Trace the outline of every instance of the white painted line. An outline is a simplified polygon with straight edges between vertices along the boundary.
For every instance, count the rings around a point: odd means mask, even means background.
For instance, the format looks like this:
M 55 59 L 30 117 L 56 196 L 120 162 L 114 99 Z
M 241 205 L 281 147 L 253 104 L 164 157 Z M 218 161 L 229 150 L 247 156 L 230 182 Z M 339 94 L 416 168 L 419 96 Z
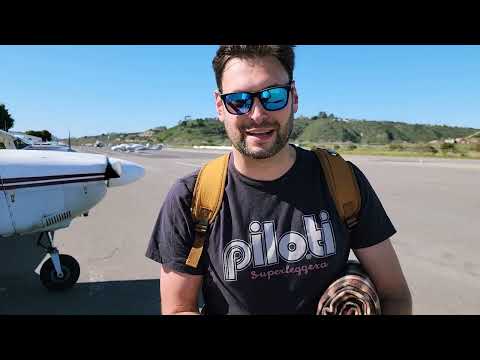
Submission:
M 398 166 L 402 166 L 425 167 L 435 167 L 455 169 L 471 169 L 480 170 L 480 164 L 461 163 L 459 159 L 459 163 L 451 163 L 431 162 L 419 161 L 415 162 L 403 161 L 382 161 L 383 164 Z
M 187 166 L 194 167 L 200 167 L 203 165 L 199 164 L 194 164 L 190 163 L 178 162 L 177 160 L 176 164 Z

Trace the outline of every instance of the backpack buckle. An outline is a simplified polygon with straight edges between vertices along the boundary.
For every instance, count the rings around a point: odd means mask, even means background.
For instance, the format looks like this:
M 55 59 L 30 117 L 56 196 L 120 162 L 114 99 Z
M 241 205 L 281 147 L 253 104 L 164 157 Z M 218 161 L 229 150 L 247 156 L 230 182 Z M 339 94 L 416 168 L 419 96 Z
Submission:
M 201 233 L 206 233 L 208 229 L 208 220 L 206 219 L 200 219 L 195 225 L 195 231 Z
M 345 222 L 347 226 L 348 230 L 351 230 L 358 224 L 359 220 L 357 217 L 352 217 L 347 219 L 346 218 Z

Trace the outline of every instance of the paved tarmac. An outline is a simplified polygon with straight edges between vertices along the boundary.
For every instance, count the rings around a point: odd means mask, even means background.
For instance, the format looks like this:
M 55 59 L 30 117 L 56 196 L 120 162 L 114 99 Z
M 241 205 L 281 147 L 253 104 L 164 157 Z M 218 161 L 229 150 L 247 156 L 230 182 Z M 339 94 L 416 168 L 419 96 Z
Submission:
M 159 314 L 159 265 L 144 256 L 152 228 L 165 195 L 178 177 L 188 174 L 223 151 L 208 150 L 165 149 L 140 153 L 115 153 L 101 149 L 87 149 L 136 162 L 145 167 L 146 175 L 140 181 L 124 187 L 109 188 L 105 199 L 92 209 L 89 216 L 75 219 L 70 227 L 56 232 L 55 243 L 60 252 L 74 256 L 82 266 L 78 284 L 68 291 L 57 293 L 49 292 L 41 285 L 38 274 L 34 271 L 45 256 L 43 250 L 35 245 L 35 236 L 0 239 L 0 314 Z M 480 314 L 480 242 L 477 224 L 480 207 L 480 161 L 472 160 L 419 159 L 364 156 L 348 156 L 368 177 L 398 231 L 392 239 L 412 292 L 415 314 Z

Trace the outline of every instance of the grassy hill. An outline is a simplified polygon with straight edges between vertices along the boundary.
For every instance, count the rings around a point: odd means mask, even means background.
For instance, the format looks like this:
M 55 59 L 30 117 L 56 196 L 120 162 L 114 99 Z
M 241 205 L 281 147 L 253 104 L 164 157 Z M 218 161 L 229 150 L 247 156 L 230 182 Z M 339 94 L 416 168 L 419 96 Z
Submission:
M 181 121 L 178 125 L 161 132 L 155 136 L 156 141 L 172 145 L 229 145 L 229 142 L 225 132 L 223 124 L 215 118 L 208 118 L 204 119 L 197 119 L 186 121 Z
M 435 140 L 441 140 L 451 138 L 465 137 L 474 133 L 477 129 L 432 125 L 410 124 L 400 122 L 378 121 L 354 120 L 346 121 L 335 118 L 318 118 L 310 121 L 310 123 L 296 139 L 299 142 L 350 142 L 360 144 L 378 144 L 383 145 L 393 143 L 423 143 Z
M 441 141 L 451 138 L 480 138 L 480 129 L 456 127 L 441 125 L 408 124 L 402 122 L 355 120 L 347 120 L 336 118 L 333 114 L 309 117 L 301 116 L 295 120 L 291 140 L 296 143 L 305 144 L 340 143 L 351 143 L 361 145 L 375 144 L 380 145 L 407 143 L 413 144 L 429 142 L 435 140 Z M 72 144 L 87 143 L 93 143 L 97 140 L 104 142 L 116 143 L 132 141 L 143 142 L 157 142 L 175 146 L 210 145 L 229 145 L 229 141 L 226 135 L 223 124 L 215 118 L 206 118 L 181 121 L 177 125 L 170 128 L 160 127 L 151 130 L 149 135 L 145 136 L 140 133 L 122 134 L 118 133 L 112 134 L 103 134 L 93 137 L 87 137 L 72 139 Z
M 466 137 L 466 139 L 473 140 L 477 141 L 476 142 L 480 141 L 480 131 L 476 132 L 475 133 L 470 135 Z

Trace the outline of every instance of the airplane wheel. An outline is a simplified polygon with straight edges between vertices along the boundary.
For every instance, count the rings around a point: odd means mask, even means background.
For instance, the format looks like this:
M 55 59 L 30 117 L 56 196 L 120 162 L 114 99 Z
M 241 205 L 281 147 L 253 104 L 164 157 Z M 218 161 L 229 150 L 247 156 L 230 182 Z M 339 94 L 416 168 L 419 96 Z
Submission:
M 69 288 L 73 286 L 77 281 L 79 277 L 80 273 L 80 267 L 77 261 L 72 257 L 68 255 L 63 254 L 59 255 L 63 274 L 63 278 L 58 278 L 51 258 L 46 261 L 42 266 L 40 272 L 40 277 L 41 281 L 46 288 L 50 290 L 64 290 Z

